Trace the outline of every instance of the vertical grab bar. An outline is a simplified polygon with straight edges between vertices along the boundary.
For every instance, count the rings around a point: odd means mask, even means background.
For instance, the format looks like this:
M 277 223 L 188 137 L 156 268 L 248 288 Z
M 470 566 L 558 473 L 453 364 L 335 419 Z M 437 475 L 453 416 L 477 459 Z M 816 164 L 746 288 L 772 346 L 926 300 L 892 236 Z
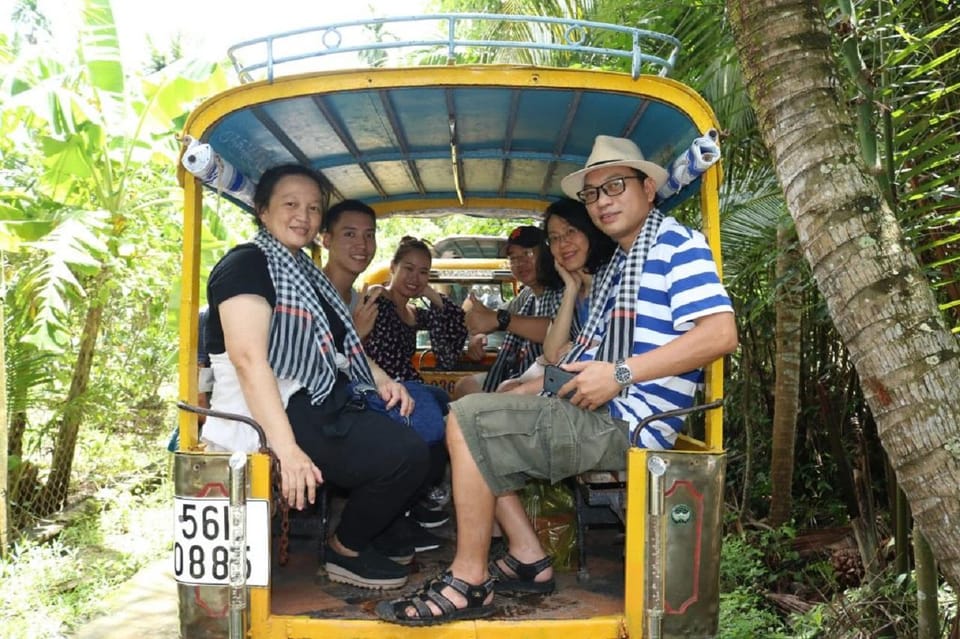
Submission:
M 663 516 L 665 508 L 664 479 L 668 464 L 667 460 L 660 456 L 651 455 L 647 462 L 649 492 L 648 505 L 648 543 L 648 576 L 647 605 L 648 639 L 662 639 L 662 623 L 664 612 L 664 543 Z
M 229 603 L 229 639 L 243 639 L 246 635 L 246 619 L 244 613 L 246 606 L 246 506 L 247 458 L 245 453 L 238 451 L 232 454 L 229 460 L 230 501 L 229 506 L 229 582 L 230 586 Z

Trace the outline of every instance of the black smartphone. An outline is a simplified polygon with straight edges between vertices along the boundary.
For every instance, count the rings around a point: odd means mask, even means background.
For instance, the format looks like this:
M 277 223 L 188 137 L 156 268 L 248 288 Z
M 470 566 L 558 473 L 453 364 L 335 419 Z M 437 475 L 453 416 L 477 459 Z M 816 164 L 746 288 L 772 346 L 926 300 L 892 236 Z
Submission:
M 575 377 L 576 373 L 568 371 L 554 365 L 547 365 L 544 369 L 544 375 L 543 390 L 547 391 L 559 396 L 559 389 L 569 381 Z M 563 399 L 568 399 L 574 394 L 571 392 Z

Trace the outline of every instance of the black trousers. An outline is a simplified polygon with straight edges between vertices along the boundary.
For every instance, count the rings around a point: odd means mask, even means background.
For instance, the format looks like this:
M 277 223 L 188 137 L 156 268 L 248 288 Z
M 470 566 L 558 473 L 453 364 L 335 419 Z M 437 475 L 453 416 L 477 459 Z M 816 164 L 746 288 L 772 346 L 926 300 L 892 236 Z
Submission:
M 429 446 L 429 470 L 420 491 L 418 492 L 418 496 L 425 496 L 430 490 L 444 479 L 449 459 L 449 455 L 444 441 L 440 442 Z
M 382 414 L 349 405 L 333 413 L 311 404 L 305 392 L 298 392 L 289 400 L 287 411 L 297 443 L 322 471 L 325 480 L 347 490 L 349 495 L 336 533 L 340 542 L 350 550 L 363 551 L 370 542 L 406 509 L 423 485 L 431 465 L 428 446 L 413 429 L 399 424 Z

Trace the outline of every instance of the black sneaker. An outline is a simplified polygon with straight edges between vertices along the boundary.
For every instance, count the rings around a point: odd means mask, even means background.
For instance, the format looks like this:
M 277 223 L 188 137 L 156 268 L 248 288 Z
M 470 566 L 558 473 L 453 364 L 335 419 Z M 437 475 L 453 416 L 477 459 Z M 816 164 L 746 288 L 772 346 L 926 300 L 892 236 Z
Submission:
M 340 554 L 328 546 L 326 550 L 326 560 L 325 567 L 328 577 L 332 581 L 370 589 L 393 589 L 402 587 L 406 584 L 408 577 L 408 569 L 392 561 L 375 550 L 369 548 L 359 553 L 358 557 L 351 557 Z
M 409 539 L 417 553 L 439 549 L 446 540 L 429 532 L 417 525 L 417 529 L 411 535 Z
M 447 505 L 450 501 L 451 495 L 449 486 L 445 484 L 440 484 L 433 487 L 428 494 L 423 500 L 424 505 L 433 510 L 438 510 Z
M 445 540 L 429 532 L 423 528 L 408 514 L 397 518 L 378 538 L 390 539 L 390 547 L 412 546 L 416 552 L 424 552 L 440 548 Z
M 374 549 L 394 562 L 404 566 L 409 565 L 412 561 L 415 553 L 415 549 L 413 545 L 407 538 L 397 535 L 393 535 L 388 532 L 375 538 L 372 543 Z
M 424 528 L 434 528 L 442 525 L 449 521 L 450 517 L 448 513 L 442 510 L 429 508 L 422 503 L 418 503 L 411 509 L 410 514 L 419 525 Z

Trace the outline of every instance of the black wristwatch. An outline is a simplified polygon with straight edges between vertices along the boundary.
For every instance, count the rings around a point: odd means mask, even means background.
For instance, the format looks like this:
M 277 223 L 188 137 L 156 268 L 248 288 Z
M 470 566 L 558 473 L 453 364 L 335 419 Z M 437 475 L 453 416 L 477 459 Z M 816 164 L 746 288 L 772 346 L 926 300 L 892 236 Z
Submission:
M 502 309 L 497 311 L 496 315 L 498 324 L 498 331 L 505 331 L 511 320 L 511 315 L 509 311 L 505 309 Z
M 616 381 L 622 389 L 632 384 L 632 372 L 628 365 L 626 364 L 624 359 L 620 359 L 615 362 L 614 376 Z

